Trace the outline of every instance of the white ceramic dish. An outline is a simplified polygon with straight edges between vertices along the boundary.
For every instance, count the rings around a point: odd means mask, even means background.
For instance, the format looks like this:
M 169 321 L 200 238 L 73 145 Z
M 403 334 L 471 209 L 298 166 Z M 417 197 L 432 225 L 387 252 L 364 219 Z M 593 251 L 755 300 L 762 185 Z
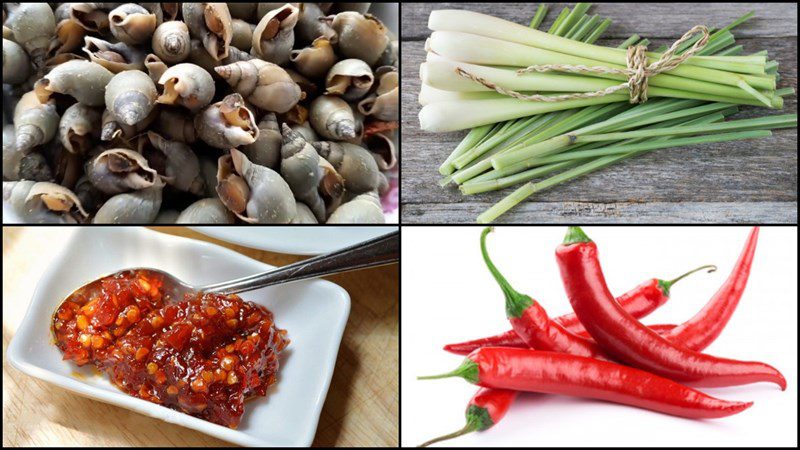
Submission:
M 218 227 L 208 226 L 190 228 L 214 238 L 235 244 L 267 251 L 304 255 L 314 255 L 335 251 L 397 230 L 397 226 L 352 226 L 344 227 L 330 226 L 292 227 L 288 226 L 256 227 Z
M 344 289 L 325 280 L 312 280 L 271 287 L 241 294 L 242 298 L 265 306 L 274 313 L 276 325 L 288 331 L 291 343 L 281 358 L 278 383 L 269 389 L 267 396 L 247 401 L 241 424 L 236 431 L 125 394 L 112 385 L 105 376 L 95 374 L 92 368 L 80 368 L 72 362 L 62 361 L 61 353 L 52 343 L 50 320 L 55 308 L 73 290 L 88 281 L 124 268 L 137 267 L 152 267 L 164 270 L 192 284 L 213 283 L 268 270 L 272 267 L 232 251 L 212 244 L 163 234 L 140 228 L 122 227 L 93 227 L 69 230 L 69 242 L 40 279 L 25 317 L 7 350 L 8 361 L 21 371 L 79 394 L 199 431 L 243 446 L 309 446 L 314 438 L 320 413 L 328 390 L 341 339 L 350 310 L 350 297 Z M 74 371 L 86 376 L 74 377 Z

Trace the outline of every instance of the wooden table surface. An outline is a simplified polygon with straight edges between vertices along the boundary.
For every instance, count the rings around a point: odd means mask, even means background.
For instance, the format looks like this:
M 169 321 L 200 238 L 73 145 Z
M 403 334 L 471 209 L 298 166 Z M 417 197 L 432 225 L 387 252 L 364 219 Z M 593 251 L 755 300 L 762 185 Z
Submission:
M 325 277 L 348 291 L 352 301 L 350 315 L 340 347 L 333 377 L 319 422 L 313 446 L 397 446 L 399 441 L 398 346 L 399 265 L 393 265 Z M 3 446 L 74 446 L 81 447 L 104 446 L 190 446 L 223 447 L 231 444 L 198 432 L 158 420 L 118 407 L 89 399 L 23 374 L 10 366 L 3 358 Z M 63 246 L 68 229 L 55 227 L 3 227 L 3 353 L 7 347 L 26 311 L 37 282 L 52 258 Z M 215 243 L 271 265 L 280 266 L 295 262 L 306 257 L 255 250 L 219 241 L 188 229 L 177 227 L 154 227 L 156 231 Z
M 557 223 L 591 222 L 602 223 L 661 223 L 716 222 L 797 223 L 797 129 L 777 130 L 770 138 L 655 151 L 542 192 L 503 215 L 498 222 Z M 467 131 L 436 134 L 420 131 L 418 121 L 419 65 L 425 59 L 424 42 L 430 34 L 426 21 L 432 9 L 469 9 L 524 24 L 529 23 L 538 4 L 468 3 L 405 3 L 402 8 L 402 162 L 401 216 L 404 223 L 473 223 L 478 215 L 511 192 L 514 188 L 465 198 L 452 186 L 443 189 L 437 183 L 439 179 L 438 166 L 462 139 Z M 743 45 L 746 53 L 768 48 L 770 58 L 779 60 L 780 87 L 797 88 L 797 5 L 792 3 L 679 3 L 597 3 L 590 12 L 614 20 L 599 44 L 617 45 L 634 33 L 652 40 L 651 48 L 670 44 L 695 25 L 722 26 L 750 11 L 756 11 L 756 18 L 733 30 L 738 44 Z M 782 112 L 744 106 L 735 119 L 797 112 L 797 96 L 788 96 Z M 559 11 L 572 3 L 547 3 L 550 7 L 545 26 L 549 26 Z

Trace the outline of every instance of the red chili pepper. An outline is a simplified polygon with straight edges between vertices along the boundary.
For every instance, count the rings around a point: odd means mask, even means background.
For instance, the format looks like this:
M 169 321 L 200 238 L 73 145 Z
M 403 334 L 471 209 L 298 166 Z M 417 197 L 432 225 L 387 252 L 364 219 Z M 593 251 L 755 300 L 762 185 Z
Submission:
M 557 249 L 556 254 L 566 292 L 575 312 L 589 333 L 602 348 L 615 358 L 631 365 L 674 380 L 694 383 L 700 386 L 726 386 L 746 384 L 761 381 L 774 382 L 785 390 L 786 384 L 785 378 L 774 368 L 761 362 L 747 362 L 720 358 L 693 351 L 679 344 L 673 344 L 635 319 L 617 304 L 607 287 L 598 258 L 596 245 L 577 227 L 570 227 L 564 242 Z
M 568 331 L 560 324 L 550 319 L 542 306 L 534 299 L 513 289 L 507 281 L 499 272 L 490 259 L 486 249 L 485 240 L 488 233 L 492 231 L 493 227 L 488 227 L 481 233 L 481 249 L 484 261 L 505 295 L 506 303 L 506 315 L 514 330 L 530 348 L 536 348 L 551 351 L 558 351 L 576 355 L 600 359 L 610 359 L 595 342 L 578 336 Z
M 592 398 L 624 404 L 678 416 L 697 419 L 726 417 L 738 413 L 751 406 L 753 402 L 733 402 L 712 397 L 668 379 L 638 369 L 600 360 L 561 353 L 525 349 L 489 347 L 477 350 L 469 355 L 458 369 L 446 374 L 419 378 L 430 379 L 460 376 L 472 383 L 487 387 Z
M 742 252 L 729 277 L 703 309 L 690 319 L 680 325 L 668 324 L 649 325 L 649 327 L 672 342 L 679 342 L 692 350 L 701 351 L 716 340 L 730 319 L 745 289 L 757 243 L 759 228 L 755 226 L 750 234 Z M 671 285 L 688 275 L 705 268 L 714 266 L 702 266 L 670 281 L 655 279 L 648 280 L 615 300 L 635 318 L 640 319 L 664 304 L 669 298 L 669 289 Z M 487 347 L 504 347 L 529 348 L 513 329 L 500 334 L 452 344 L 445 345 L 444 350 L 456 354 L 465 355 L 478 348 Z M 590 337 L 574 313 L 569 313 L 552 319 L 580 337 Z
M 530 348 L 519 336 L 512 328 L 511 330 L 495 335 L 457 343 L 447 344 L 443 347 L 444 350 L 454 354 L 465 356 L 478 348 L 493 347 Z M 647 326 L 663 336 L 679 325 L 673 324 L 655 324 Z M 585 330 L 573 332 L 578 336 L 588 339 L 592 338 Z M 558 317 L 552 320 L 558 321 Z
M 477 392 L 471 399 L 466 410 L 466 415 L 467 423 L 461 430 L 432 439 L 420 445 L 420 447 L 426 447 L 432 444 L 464 435 L 476 431 L 483 431 L 493 426 L 503 418 L 519 392 L 512 390 L 500 389 L 480 388 Z
M 746 286 L 753 260 L 758 238 L 759 228 L 755 226 L 750 233 L 743 249 L 730 275 L 703 309 L 690 319 L 662 336 L 673 342 L 679 342 L 688 347 L 698 351 L 704 349 L 718 337 L 730 319 L 742 296 Z

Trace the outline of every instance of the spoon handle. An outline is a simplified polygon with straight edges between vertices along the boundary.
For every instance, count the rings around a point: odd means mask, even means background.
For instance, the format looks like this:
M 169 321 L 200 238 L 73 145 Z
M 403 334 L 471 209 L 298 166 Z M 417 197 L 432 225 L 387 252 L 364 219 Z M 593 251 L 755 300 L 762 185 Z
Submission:
M 399 260 L 399 230 L 391 233 L 333 252 L 308 259 L 267 272 L 202 287 L 198 290 L 205 292 L 230 294 L 248 291 L 268 286 L 311 278 L 320 277 L 359 269 L 386 265 Z

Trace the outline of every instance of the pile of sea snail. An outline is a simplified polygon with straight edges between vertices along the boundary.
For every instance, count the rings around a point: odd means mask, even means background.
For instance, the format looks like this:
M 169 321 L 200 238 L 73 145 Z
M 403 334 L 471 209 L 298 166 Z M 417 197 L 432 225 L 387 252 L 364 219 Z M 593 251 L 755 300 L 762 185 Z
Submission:
M 395 134 L 398 127 L 398 47 L 396 37 L 375 17 L 367 13 L 371 3 L 61 3 L 3 3 L 3 97 L 14 97 L 13 126 L 3 117 L 3 199 L 28 222 L 107 223 L 384 223 L 380 196 L 391 190 L 388 175 L 396 176 Z

